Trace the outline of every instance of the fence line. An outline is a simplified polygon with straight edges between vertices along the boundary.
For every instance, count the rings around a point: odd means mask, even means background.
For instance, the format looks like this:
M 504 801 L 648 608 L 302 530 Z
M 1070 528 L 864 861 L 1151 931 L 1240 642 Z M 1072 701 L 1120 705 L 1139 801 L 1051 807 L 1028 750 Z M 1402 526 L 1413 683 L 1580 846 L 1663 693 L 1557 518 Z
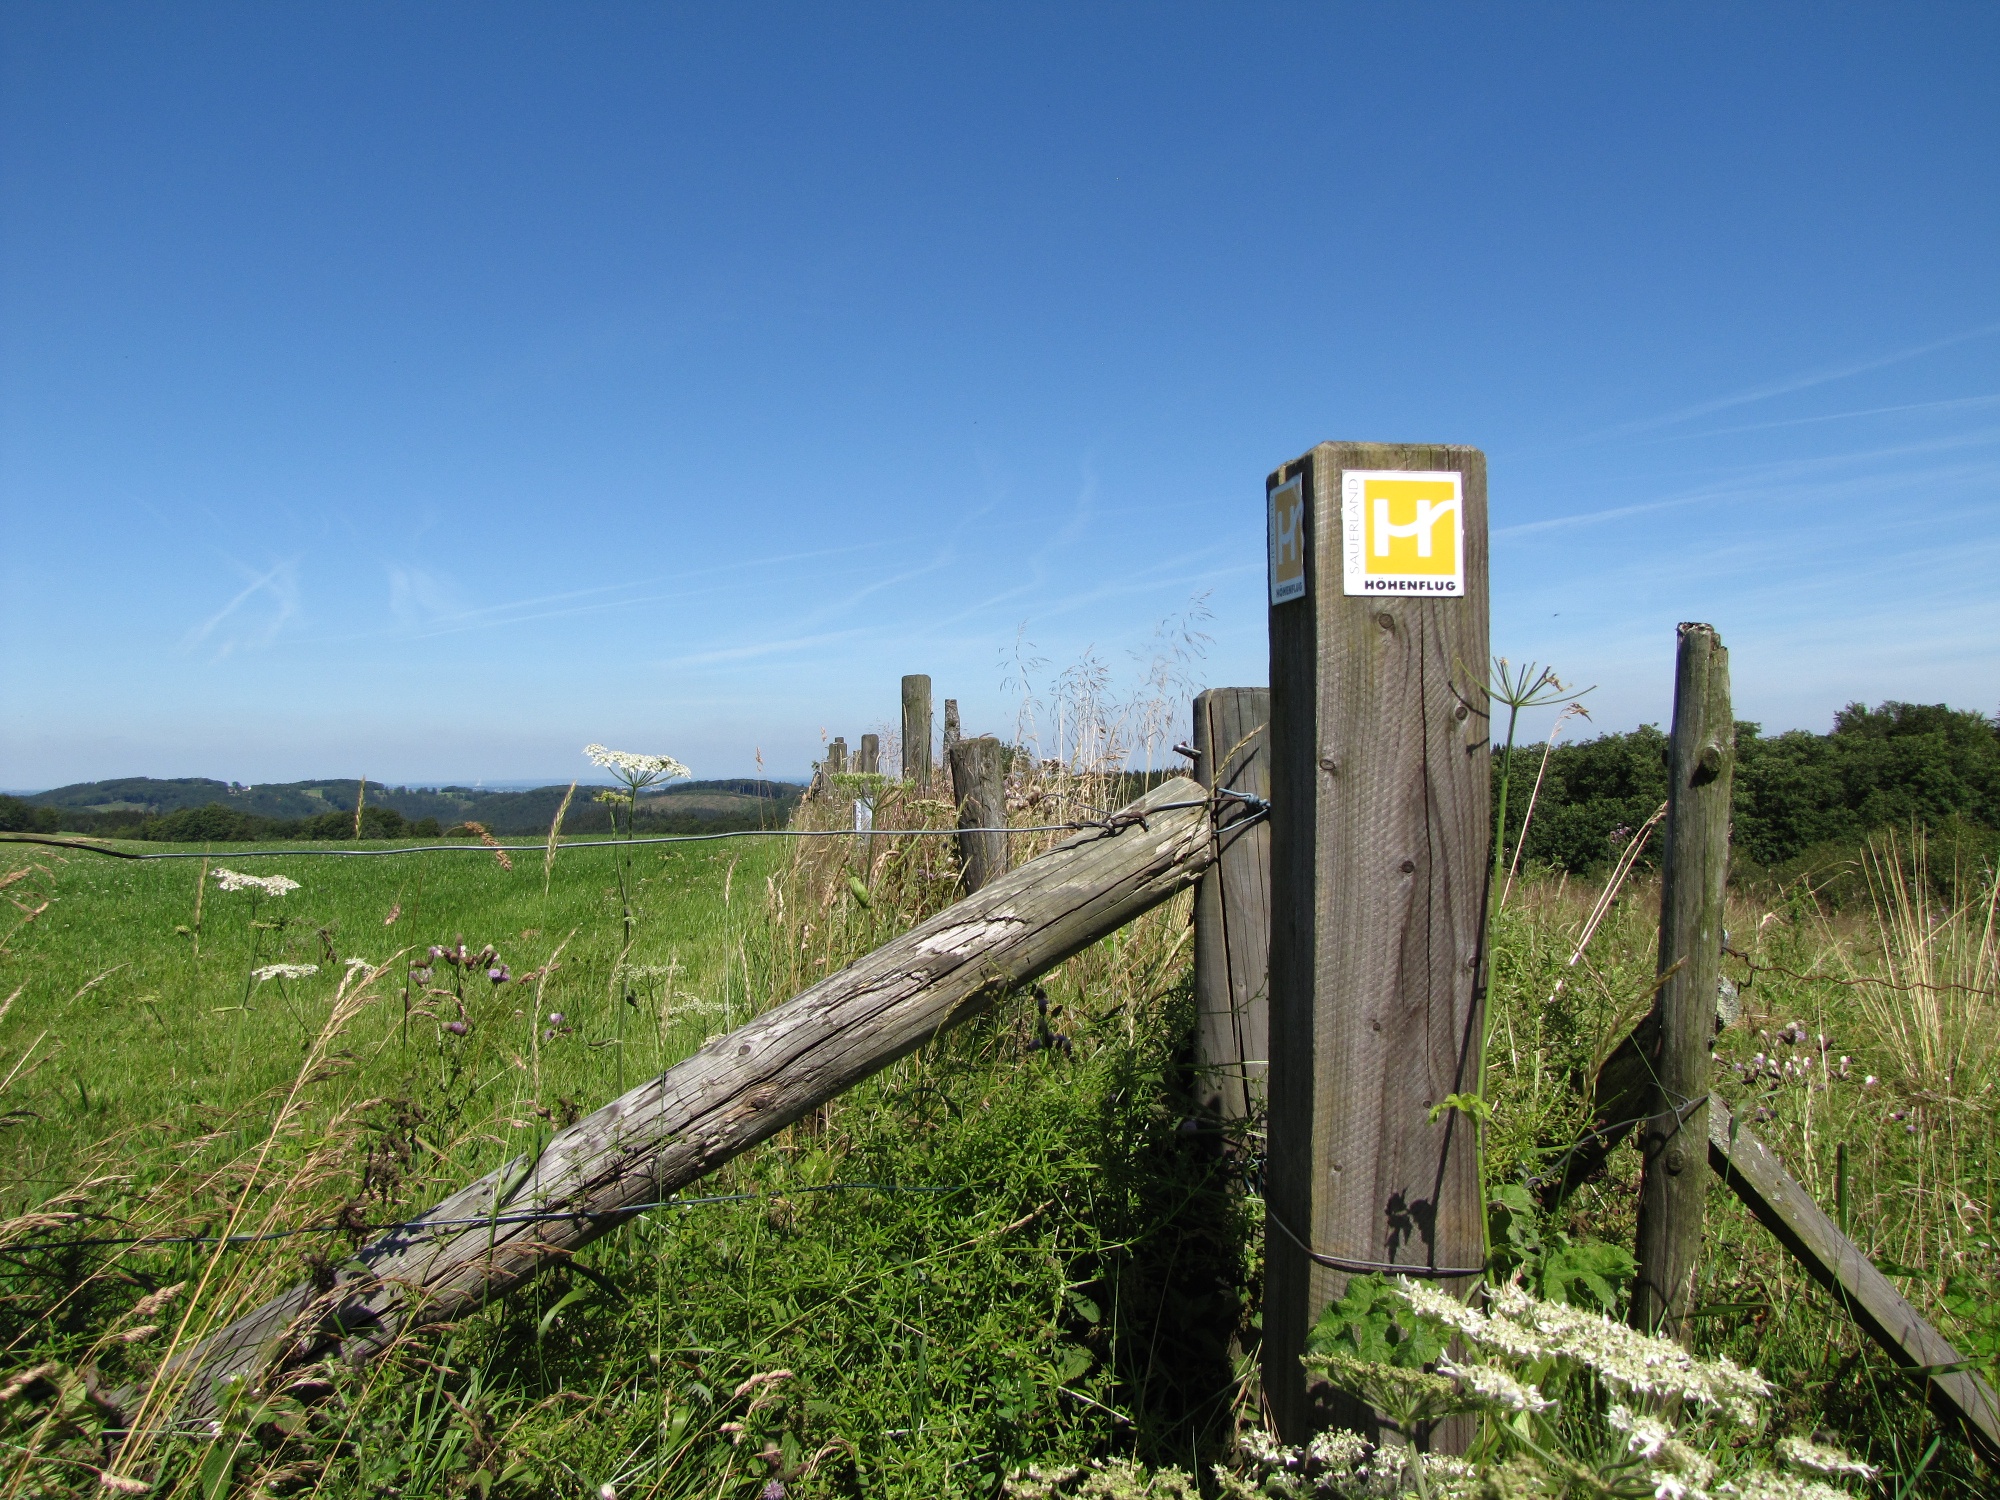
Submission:
M 302 848 L 268 849 L 237 849 L 226 846 L 198 851 L 138 852 L 88 840 L 36 834 L 0 833 L 0 843 L 21 843 L 79 850 L 127 860 L 217 859 L 324 857 L 355 858 L 448 852 L 490 855 L 497 853 L 546 853 L 546 841 L 532 844 L 489 844 L 472 842 L 379 849 Z M 742 838 L 820 838 L 857 836 L 849 829 L 822 830 L 781 828 L 736 830 L 703 834 L 658 835 L 629 839 L 606 839 L 558 843 L 556 851 L 713 841 Z M 960 837 L 968 833 L 1000 833 L 1079 832 L 1094 829 L 1113 831 L 1110 818 L 1013 827 L 973 828 L 874 829 L 873 837 Z M 1250 816 L 1262 816 L 1269 808 L 1262 799 L 1225 791 L 1222 797 L 1248 805 Z M 1149 811 L 1167 811 L 1209 805 L 1207 800 L 1160 804 Z

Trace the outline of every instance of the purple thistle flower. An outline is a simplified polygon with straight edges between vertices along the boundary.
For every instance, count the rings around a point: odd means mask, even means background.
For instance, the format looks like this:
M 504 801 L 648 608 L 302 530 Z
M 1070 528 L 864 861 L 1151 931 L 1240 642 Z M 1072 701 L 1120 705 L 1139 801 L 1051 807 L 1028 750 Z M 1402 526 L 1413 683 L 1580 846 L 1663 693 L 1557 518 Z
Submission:
M 455 1020 L 444 1023 L 444 1030 L 460 1037 L 467 1035 L 469 1031 L 469 1027 L 467 1023 L 461 1020 Z
M 498 963 L 487 971 L 487 977 L 496 985 L 502 984 L 509 981 L 511 976 L 508 966 L 503 963 Z

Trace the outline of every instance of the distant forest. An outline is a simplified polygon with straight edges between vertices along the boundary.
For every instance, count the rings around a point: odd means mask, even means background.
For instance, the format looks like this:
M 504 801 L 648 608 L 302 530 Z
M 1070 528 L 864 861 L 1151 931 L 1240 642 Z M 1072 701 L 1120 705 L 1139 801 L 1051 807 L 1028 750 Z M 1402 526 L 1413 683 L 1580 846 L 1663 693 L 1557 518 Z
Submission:
M 142 777 L 74 784 L 24 798 L 0 796 L 0 831 L 72 832 L 100 836 L 175 842 L 353 839 L 358 782 L 326 780 L 247 786 L 200 778 L 166 780 Z M 569 787 L 561 784 L 512 793 L 464 787 L 407 788 L 368 782 L 362 799 L 361 837 L 389 839 L 471 835 L 473 823 L 496 835 L 546 834 Z M 640 799 L 637 822 L 639 833 L 716 832 L 784 825 L 803 789 L 788 783 L 741 778 L 684 782 Z M 563 824 L 566 835 L 609 832 L 609 808 L 593 800 L 602 787 L 578 785 Z
M 1756 723 L 1737 723 L 1737 764 L 1733 782 L 1732 867 L 1735 876 L 1766 874 L 1781 877 L 1852 856 L 1869 834 L 1881 829 L 1923 827 L 1948 836 L 1989 860 L 2000 847 L 2000 725 L 1979 712 L 1887 701 L 1873 710 L 1855 703 L 1839 712 L 1829 734 L 1794 731 L 1766 738 Z M 1526 860 L 1582 874 L 1606 865 L 1667 797 L 1667 736 L 1651 724 L 1632 731 L 1554 747 L 1526 842 Z M 1545 747 L 1537 743 L 1513 751 L 1508 838 L 1510 851 L 1518 836 Z M 1494 754 L 1495 795 L 1505 754 Z
M 1736 874 L 1780 876 L 1850 857 L 1869 834 L 1884 827 L 1926 827 L 1989 860 L 2000 853 L 2000 725 L 1980 712 L 1888 701 L 1873 710 L 1856 703 L 1839 712 L 1828 734 L 1797 731 L 1766 737 L 1755 723 L 1738 723 L 1732 842 Z M 181 842 L 352 838 L 356 783 L 330 780 L 247 787 L 211 780 L 132 779 L 78 784 L 24 798 L 0 797 L 0 830 L 59 831 Z M 1666 798 L 1666 735 L 1651 725 L 1554 747 L 1525 845 L 1527 861 L 1584 875 L 1607 864 Z M 545 834 L 566 787 L 504 793 L 463 787 L 393 788 L 368 783 L 361 825 L 364 838 L 437 837 L 477 822 L 494 834 Z M 790 783 L 733 779 L 682 783 L 640 802 L 640 832 L 696 832 L 783 826 L 804 789 Z M 1519 834 L 1545 748 L 1535 743 L 1513 751 L 1508 837 L 1510 850 Z M 608 831 L 608 810 L 591 799 L 598 788 L 579 786 L 563 827 L 572 835 Z M 1493 756 L 1496 794 L 1504 755 Z

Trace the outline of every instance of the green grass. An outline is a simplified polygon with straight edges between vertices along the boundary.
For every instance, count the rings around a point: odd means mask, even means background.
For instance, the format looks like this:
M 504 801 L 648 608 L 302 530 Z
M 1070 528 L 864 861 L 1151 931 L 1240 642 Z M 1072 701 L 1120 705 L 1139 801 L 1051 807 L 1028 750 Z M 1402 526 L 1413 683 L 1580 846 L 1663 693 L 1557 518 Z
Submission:
M 406 1340 L 373 1367 L 324 1371 L 330 1390 L 239 1412 L 221 1443 L 184 1435 L 129 1463 L 163 1494 L 492 1495 L 755 1497 L 776 1478 L 790 1496 L 995 1494 L 1010 1470 L 1117 1454 L 1203 1473 L 1253 1417 L 1259 1206 L 1210 1137 L 1190 1133 L 1192 1008 L 1184 898 L 1077 957 L 1046 982 L 1046 1009 L 1024 994 L 872 1079 L 716 1174 L 697 1191 L 753 1198 L 651 1213 L 483 1313 Z M 41 914 L 1 935 L 0 1079 L 9 1073 L 0 1288 L 0 1372 L 57 1365 L 0 1407 L 0 1496 L 102 1491 L 102 1420 L 85 1392 L 144 1376 L 194 1292 L 147 1319 L 163 1332 L 124 1344 L 141 1296 L 207 1274 L 201 1306 L 216 1319 L 334 1263 L 365 1232 L 244 1247 L 46 1248 L 130 1223 L 151 1232 L 392 1217 L 422 1208 L 560 1122 L 634 1081 L 885 939 L 949 897 L 949 842 L 876 840 L 870 847 L 766 841 L 640 849 L 632 998 L 615 981 L 623 929 L 610 853 L 565 852 L 545 898 L 538 854 L 503 872 L 489 854 L 233 863 L 303 883 L 281 899 L 206 890 L 195 944 L 196 861 L 140 865 L 0 848 L 0 869 L 28 870 L 4 892 Z M 1720 1083 L 1804 1183 L 1832 1207 L 1838 1145 L 1850 1146 L 1849 1213 L 1857 1236 L 1966 1353 L 2000 1359 L 1988 1288 L 2000 1275 L 1990 1213 L 1996 1125 L 1991 980 L 1932 955 L 1956 995 L 1927 1063 L 1879 976 L 1907 963 L 1895 927 L 1824 913 L 1796 893 L 1732 900 L 1744 1020 L 1718 1043 Z M 1539 873 L 1517 888 L 1495 928 L 1493 1180 L 1534 1180 L 1575 1136 L 1591 1071 L 1651 993 L 1658 888 L 1630 887 L 1578 966 L 1566 964 L 1594 891 Z M 1760 1366 L 1784 1391 L 1778 1431 L 1822 1431 L 1887 1467 L 1886 1494 L 1983 1495 L 1991 1478 L 1842 1314 L 1718 1187 L 1697 1298 L 1703 1347 Z M 464 1037 L 445 1031 L 457 998 L 405 1006 L 400 961 L 316 1061 L 312 1047 L 344 962 L 462 937 L 528 974 L 566 944 L 538 1002 L 519 984 L 469 983 Z M 1630 1147 L 1539 1231 L 1547 1241 L 1631 1243 L 1637 1164 Z M 1745 1077 L 1751 1056 L 1820 1054 L 1774 1038 L 1794 1019 L 1852 1059 L 1847 1079 Z M 318 963 L 310 979 L 244 987 L 252 963 Z M 49 1211 L 93 1216 L 35 1226 L 17 1216 Z M 1940 909 L 1905 925 L 1937 934 Z M 895 817 L 949 816 L 918 803 Z

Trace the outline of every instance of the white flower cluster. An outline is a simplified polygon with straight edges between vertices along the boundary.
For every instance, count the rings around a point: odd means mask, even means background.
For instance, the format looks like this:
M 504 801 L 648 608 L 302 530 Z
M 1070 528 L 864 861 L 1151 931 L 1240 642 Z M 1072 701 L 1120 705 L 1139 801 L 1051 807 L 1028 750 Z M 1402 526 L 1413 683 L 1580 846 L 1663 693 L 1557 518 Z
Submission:
M 1872 1479 L 1877 1471 L 1873 1466 L 1854 1458 L 1843 1451 L 1802 1437 L 1792 1436 L 1781 1439 L 1775 1447 L 1779 1457 L 1793 1467 L 1820 1474 Z
M 1491 1364 L 1463 1365 L 1445 1358 L 1436 1365 L 1439 1373 L 1461 1381 L 1466 1391 L 1484 1404 L 1510 1412 L 1539 1412 L 1549 1409 L 1554 1403 L 1544 1397 L 1536 1385 L 1519 1381 L 1507 1369 Z
M 688 778 L 692 774 L 687 766 L 670 756 L 638 754 L 610 749 L 600 744 L 589 744 L 582 751 L 594 764 L 612 770 L 627 781 L 645 785 L 657 780 Z
M 318 966 L 311 964 L 274 964 L 258 968 L 252 971 L 253 977 L 260 983 L 274 979 L 295 980 L 310 977 L 318 972 Z
M 1233 1465 L 1217 1465 L 1213 1472 L 1222 1500 L 1269 1500 L 1273 1497 L 1296 1497 L 1300 1500 L 1385 1500 L 1408 1495 L 1417 1484 L 1436 1500 L 1468 1500 L 1479 1491 L 1475 1469 L 1460 1460 L 1416 1451 L 1398 1444 L 1379 1448 L 1357 1433 L 1333 1428 L 1315 1435 L 1305 1447 L 1288 1447 L 1264 1429 L 1251 1429 L 1240 1435 Z
M 257 889 L 270 896 L 282 896 L 288 892 L 300 888 L 299 883 L 281 875 L 262 877 L 249 875 L 219 867 L 213 872 L 222 891 L 233 891 L 245 889 Z
M 1413 1310 L 1449 1326 L 1470 1341 L 1512 1359 L 1527 1361 L 1553 1357 L 1568 1360 L 1590 1369 L 1603 1384 L 1618 1392 L 1690 1401 L 1745 1427 L 1757 1425 L 1759 1402 L 1771 1395 L 1771 1386 L 1754 1370 L 1745 1370 L 1724 1357 L 1711 1361 L 1696 1359 L 1674 1342 L 1641 1333 L 1606 1317 L 1563 1304 L 1539 1301 L 1515 1284 L 1491 1288 L 1487 1294 L 1490 1313 L 1471 1308 L 1442 1291 L 1401 1277 L 1398 1288 Z
M 1627 1437 L 1627 1451 L 1649 1463 L 1648 1482 L 1653 1483 L 1656 1500 L 1707 1500 L 1707 1487 L 1715 1478 L 1715 1463 L 1678 1437 L 1672 1428 L 1655 1416 L 1634 1412 L 1621 1404 L 1613 1404 L 1606 1413 L 1606 1424 Z

